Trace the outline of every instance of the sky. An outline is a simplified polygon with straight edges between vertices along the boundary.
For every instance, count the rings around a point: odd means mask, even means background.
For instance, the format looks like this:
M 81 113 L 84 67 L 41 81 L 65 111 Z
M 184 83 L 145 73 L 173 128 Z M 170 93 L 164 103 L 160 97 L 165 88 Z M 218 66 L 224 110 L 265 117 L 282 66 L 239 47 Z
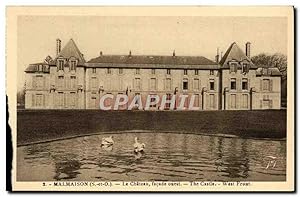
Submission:
M 246 42 L 251 42 L 251 56 L 261 53 L 280 53 L 287 54 L 287 18 L 281 17 L 214 17 L 192 16 L 183 17 L 169 16 L 130 16 L 126 17 L 112 16 L 107 17 L 101 16 L 19 16 L 17 24 L 17 35 L 18 88 L 19 90 L 23 87 L 25 78 L 24 71 L 30 63 L 42 62 L 48 54 L 54 59 L 56 52 L 56 38 L 62 39 L 62 48 L 72 37 L 87 61 L 98 56 L 101 50 L 103 54 L 116 55 L 127 55 L 131 49 L 133 55 L 172 55 L 174 49 L 178 56 L 182 55 L 203 56 L 213 60 L 216 54 L 217 48 L 224 54 L 232 42 L 236 42 L 244 51 Z

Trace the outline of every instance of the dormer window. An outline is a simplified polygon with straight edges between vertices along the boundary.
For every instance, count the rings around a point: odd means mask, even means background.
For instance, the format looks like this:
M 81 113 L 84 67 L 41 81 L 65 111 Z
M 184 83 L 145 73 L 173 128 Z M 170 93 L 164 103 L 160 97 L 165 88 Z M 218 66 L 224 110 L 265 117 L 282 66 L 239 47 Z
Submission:
M 70 63 L 70 70 L 75 70 L 76 68 L 76 60 L 71 60 Z
M 64 70 L 64 60 L 58 60 L 58 70 Z
M 38 65 L 38 70 L 39 72 L 43 72 L 43 65 Z
M 237 62 L 231 62 L 230 65 L 230 73 L 233 72 L 237 72 Z
M 249 64 L 247 63 L 242 63 L 242 73 L 248 73 L 249 71 Z

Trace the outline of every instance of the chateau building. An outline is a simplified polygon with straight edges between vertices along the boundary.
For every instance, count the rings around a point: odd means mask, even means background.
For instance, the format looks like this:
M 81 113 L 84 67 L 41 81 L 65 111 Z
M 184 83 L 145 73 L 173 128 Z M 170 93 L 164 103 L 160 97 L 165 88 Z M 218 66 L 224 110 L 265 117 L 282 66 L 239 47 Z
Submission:
M 215 62 L 201 56 L 177 56 L 174 51 L 171 56 L 150 56 L 132 55 L 131 51 L 126 55 L 104 55 L 101 51 L 98 57 L 86 61 L 72 38 L 61 51 L 61 41 L 57 38 L 56 47 L 56 56 L 53 60 L 49 55 L 43 63 L 30 64 L 25 71 L 26 77 L 25 109 L 99 109 L 99 103 L 101 96 L 109 94 L 113 95 L 126 94 L 131 99 L 139 95 L 145 103 L 147 95 L 167 96 L 168 100 L 174 95 L 187 95 L 185 106 L 187 106 L 190 98 L 194 95 L 194 106 L 198 106 L 200 110 L 240 110 L 263 109 L 280 109 L 281 103 L 280 99 L 281 89 L 281 74 L 277 68 L 259 68 L 250 61 L 250 42 L 246 43 L 245 52 L 235 43 L 231 44 L 223 57 L 216 56 Z M 160 103 L 150 106 L 153 110 L 158 109 Z M 105 105 L 112 105 L 114 101 L 107 99 Z M 176 97 L 175 110 L 179 102 Z M 125 105 L 119 109 L 127 109 Z

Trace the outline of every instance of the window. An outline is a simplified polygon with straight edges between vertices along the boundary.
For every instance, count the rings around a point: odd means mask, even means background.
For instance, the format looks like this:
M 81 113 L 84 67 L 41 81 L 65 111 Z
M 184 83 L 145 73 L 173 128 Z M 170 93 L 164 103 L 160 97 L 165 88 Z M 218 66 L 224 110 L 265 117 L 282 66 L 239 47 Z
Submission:
M 39 89 L 44 87 L 44 79 L 42 75 L 37 75 L 36 78 L 36 88 L 38 88 Z
M 210 75 L 214 75 L 214 70 L 210 70 Z
M 64 60 L 59 60 L 58 63 L 58 70 L 64 70 Z
M 193 83 L 194 87 L 194 90 L 199 90 L 199 79 L 194 79 L 194 85 Z
M 75 92 L 71 92 L 70 95 L 70 99 L 69 104 L 71 107 L 75 107 L 76 101 L 76 96 Z
M 121 78 L 119 78 L 119 90 L 123 90 L 124 86 L 123 79 Z
M 155 69 L 151 69 L 151 74 L 155 74 Z
M 171 80 L 172 79 L 168 78 L 166 80 L 166 90 L 171 90 Z
M 268 91 L 270 90 L 270 80 L 268 79 L 263 79 L 263 90 Z
M 112 72 L 111 73 L 111 68 L 107 68 L 107 74 L 111 74 Z
M 269 100 L 269 95 L 263 95 L 263 100 Z
M 195 70 L 195 75 L 198 75 L 199 74 L 198 70 Z
M 236 79 L 231 79 L 231 85 L 230 83 L 231 90 L 236 90 Z
M 98 83 L 97 85 L 98 82 L 96 77 L 92 77 L 91 80 L 91 88 L 97 88 L 97 87 Z
M 92 68 L 92 73 L 96 73 L 96 68 Z
M 215 89 L 214 85 L 214 81 L 212 80 L 211 79 L 209 85 L 210 83 L 210 90 L 214 90 Z
M 37 94 L 36 97 L 36 101 L 35 106 L 40 107 L 42 107 L 44 104 L 44 95 L 40 94 Z
M 43 72 L 43 65 L 39 65 L 38 67 L 38 71 Z
M 156 88 L 156 78 L 151 78 L 150 81 L 150 88 L 151 90 L 155 90 Z
M 249 72 L 249 65 L 247 63 L 243 63 L 242 66 L 242 73 L 246 73 Z
M 246 79 L 242 79 L 242 90 L 247 90 L 248 88 L 248 80 Z
M 172 95 L 170 94 L 166 94 L 166 101 L 167 101 L 165 105 L 167 110 L 168 108 L 169 110 L 171 103 L 170 102 L 172 99 Z
M 62 92 L 58 92 L 58 100 L 57 105 L 60 107 L 64 106 L 64 93 Z
M 194 107 L 200 107 L 200 95 L 198 94 L 193 95 L 195 96 L 194 105 Z
M 242 108 L 248 108 L 248 95 L 247 94 L 243 94 L 242 97 Z
M 58 86 L 59 88 L 63 88 L 64 86 L 64 76 L 59 76 L 58 79 Z
M 135 105 L 140 105 L 139 101 L 140 103 L 140 93 L 135 93 L 136 100 L 135 101 Z
M 97 96 L 96 92 L 92 92 L 91 95 L 90 107 L 92 108 L 96 108 L 97 106 Z M 103 103 L 105 104 L 103 105 L 108 106 L 106 105 L 107 103 L 106 102 L 110 102 L 110 99 L 106 99 L 105 101 L 107 101 Z
M 235 94 L 231 94 L 230 97 L 230 105 L 232 109 L 235 109 L 236 107 L 236 95 Z
M 187 75 L 187 69 L 184 69 L 184 75 Z
M 140 90 L 141 86 L 141 82 L 140 78 L 135 78 L 135 82 L 134 86 L 135 84 L 135 89 Z
M 171 74 L 171 70 L 169 69 L 167 69 L 167 74 L 170 75 Z
M 156 97 L 155 96 L 157 95 L 149 95 L 151 96 L 150 101 L 151 102 L 150 107 L 156 107 L 156 104 L 151 104 L 154 102 L 155 102 Z
M 74 60 L 73 59 L 70 63 L 70 70 L 75 70 L 76 66 L 76 61 Z
M 71 76 L 70 79 L 70 85 L 72 89 L 76 88 L 76 76 Z
M 183 84 L 183 90 L 188 90 L 188 80 L 186 79 L 184 79 Z
M 140 69 L 138 67 L 136 70 L 136 74 L 140 74 Z
M 123 68 L 119 68 L 119 74 L 123 74 Z
M 215 107 L 215 95 L 214 94 L 210 94 L 209 96 L 210 100 L 209 98 L 210 102 L 210 109 L 214 109 Z
M 237 63 L 235 62 L 231 63 L 230 64 L 230 73 L 233 72 L 237 72 Z

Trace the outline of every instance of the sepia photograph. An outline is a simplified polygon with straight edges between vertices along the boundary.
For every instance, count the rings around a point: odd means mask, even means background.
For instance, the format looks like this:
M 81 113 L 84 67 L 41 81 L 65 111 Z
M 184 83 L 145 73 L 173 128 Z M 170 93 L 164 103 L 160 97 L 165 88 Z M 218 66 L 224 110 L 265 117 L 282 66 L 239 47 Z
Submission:
M 7 72 L 17 75 L 8 77 L 8 104 L 13 111 L 11 126 L 13 141 L 13 190 L 95 190 L 103 191 L 199 191 L 203 190 L 224 191 L 293 191 L 294 169 L 294 100 L 293 7 L 244 7 L 81 7 L 7 7 L 8 32 L 15 34 L 8 37 L 8 61 L 13 62 Z

